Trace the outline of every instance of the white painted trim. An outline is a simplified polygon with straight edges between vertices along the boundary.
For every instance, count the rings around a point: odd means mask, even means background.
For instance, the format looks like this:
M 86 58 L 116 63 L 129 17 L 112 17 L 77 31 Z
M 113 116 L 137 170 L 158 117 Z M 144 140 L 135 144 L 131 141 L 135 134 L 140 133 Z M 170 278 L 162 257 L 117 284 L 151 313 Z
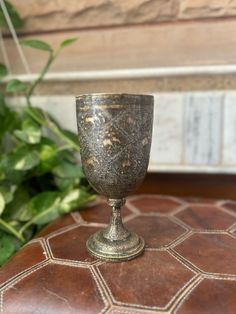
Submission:
M 83 71 L 71 72 L 56 72 L 50 73 L 46 75 L 45 80 L 50 81 L 57 81 L 96 80 L 119 79 L 145 78 L 156 77 L 176 76 L 199 75 L 208 75 L 231 74 L 236 74 L 236 64 L 231 65 L 206 65 L 192 66 L 170 67 L 144 68 L 123 69 L 107 70 Z M 12 79 L 19 79 L 24 82 L 28 82 L 33 80 L 37 78 L 37 74 L 24 74 L 20 75 L 11 75 L 6 78 L 5 81 L 8 81 Z
M 151 172 L 164 173 L 162 172 L 171 173 L 175 172 L 180 173 L 198 173 L 219 174 L 236 174 L 236 167 L 232 166 L 226 167 L 228 166 L 222 165 L 215 166 L 203 165 L 184 165 L 180 164 L 178 165 L 162 164 L 158 164 L 154 165 L 151 163 L 148 168 L 148 172 Z

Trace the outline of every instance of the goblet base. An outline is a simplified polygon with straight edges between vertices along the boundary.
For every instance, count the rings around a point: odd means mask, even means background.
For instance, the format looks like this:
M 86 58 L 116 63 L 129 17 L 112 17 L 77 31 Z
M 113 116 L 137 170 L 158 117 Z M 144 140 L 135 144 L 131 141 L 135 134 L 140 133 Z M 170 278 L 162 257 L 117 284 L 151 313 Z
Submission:
M 100 230 L 94 234 L 88 239 L 86 244 L 88 250 L 91 255 L 97 258 L 105 261 L 114 262 L 120 262 L 130 260 L 136 257 L 142 253 L 144 249 L 145 245 L 144 240 L 135 233 L 131 232 L 128 232 L 128 236 L 122 240 L 112 240 L 105 237 L 103 233 L 104 230 Z

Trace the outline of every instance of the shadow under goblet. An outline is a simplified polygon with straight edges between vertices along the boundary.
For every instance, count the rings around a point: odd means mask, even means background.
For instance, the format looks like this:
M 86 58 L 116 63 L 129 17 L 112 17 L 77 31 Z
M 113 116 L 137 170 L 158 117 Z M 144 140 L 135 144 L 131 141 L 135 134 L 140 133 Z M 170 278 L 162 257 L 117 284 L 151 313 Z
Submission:
M 122 223 L 121 212 L 121 208 L 125 203 L 125 197 L 133 192 L 140 184 L 144 178 L 148 167 L 152 135 L 153 113 L 153 96 L 147 95 L 117 94 L 88 94 L 79 96 L 76 99 L 77 120 L 81 151 L 82 166 L 85 174 L 90 184 L 98 193 L 107 197 L 112 210 L 110 222 L 106 228 L 97 232 L 88 239 L 87 244 L 88 251 L 94 256 L 103 260 L 117 262 L 131 259 L 141 254 L 144 248 L 144 240 L 135 233 L 127 230 Z

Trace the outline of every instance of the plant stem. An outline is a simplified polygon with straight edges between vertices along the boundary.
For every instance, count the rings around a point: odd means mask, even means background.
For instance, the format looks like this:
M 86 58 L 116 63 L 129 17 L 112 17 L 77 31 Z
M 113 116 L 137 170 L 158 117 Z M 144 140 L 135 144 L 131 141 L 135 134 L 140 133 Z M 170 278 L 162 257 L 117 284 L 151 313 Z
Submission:
M 56 58 L 57 54 L 54 55 L 52 51 L 49 55 L 48 61 L 47 62 L 43 68 L 38 78 L 34 81 L 26 95 L 27 104 L 28 106 L 32 106 L 31 101 L 31 97 L 35 89 L 38 85 L 41 82 L 48 71 L 51 65 L 55 59 Z
M 60 147 L 58 147 L 56 151 L 58 152 L 69 149 L 72 147 L 69 145 L 64 145 Z
M 32 106 L 31 101 L 31 97 L 39 83 L 41 82 L 52 64 L 57 57 L 61 50 L 60 46 L 57 51 L 55 53 L 51 52 L 49 55 L 48 61 L 47 62 L 43 68 L 38 78 L 34 81 L 26 95 L 27 104 L 30 108 Z M 37 116 L 36 118 L 31 111 L 30 113 L 32 117 L 38 121 L 41 125 L 45 125 L 47 127 L 62 140 L 67 143 L 77 151 L 78 151 L 79 153 L 80 149 L 79 145 L 77 145 L 66 136 L 63 133 L 50 119 L 49 117 L 45 116 L 45 121 L 39 120 Z
M 59 54 L 61 50 L 61 48 L 60 46 L 54 54 L 53 51 L 50 52 L 49 57 L 39 76 L 33 83 L 30 88 L 26 95 L 26 98 L 28 106 L 32 106 L 31 101 L 30 99 L 35 89 L 38 85 L 41 82 L 48 71 L 50 67 L 55 60 Z
M 55 204 L 54 204 L 46 210 L 33 217 L 33 218 L 23 225 L 19 232 L 20 232 L 20 235 L 24 235 L 23 234 L 29 226 L 30 227 L 33 223 L 37 223 L 37 220 L 45 216 L 53 210 L 55 209 Z
M 45 120 L 41 119 L 36 115 L 35 114 L 32 110 L 27 110 L 28 108 L 27 106 L 26 109 L 25 109 L 28 114 L 39 124 L 42 126 L 44 126 L 46 124 Z
M 67 148 L 72 147 L 70 148 L 74 148 L 76 151 L 80 152 L 80 146 L 75 144 L 74 142 L 69 139 L 66 135 L 64 135 L 63 131 L 52 121 L 51 120 L 45 113 L 44 115 L 44 119 L 41 119 L 37 116 L 30 110 L 27 110 L 26 108 L 27 113 L 36 121 L 41 125 L 46 127 L 59 137 L 62 141 L 66 142 L 69 146 Z M 65 149 L 64 145 L 63 148 Z
M 63 133 L 52 121 L 48 120 L 48 125 L 47 123 L 48 128 L 62 140 L 70 145 L 70 147 L 73 147 L 76 151 L 80 152 L 80 148 L 79 145 L 77 145 L 72 141 L 65 135 Z
M 18 239 L 22 242 L 24 243 L 25 241 L 25 239 L 21 233 L 19 232 L 9 224 L 0 218 L 0 225 L 2 225 L 6 230 L 7 228 L 8 232 L 12 234 Z

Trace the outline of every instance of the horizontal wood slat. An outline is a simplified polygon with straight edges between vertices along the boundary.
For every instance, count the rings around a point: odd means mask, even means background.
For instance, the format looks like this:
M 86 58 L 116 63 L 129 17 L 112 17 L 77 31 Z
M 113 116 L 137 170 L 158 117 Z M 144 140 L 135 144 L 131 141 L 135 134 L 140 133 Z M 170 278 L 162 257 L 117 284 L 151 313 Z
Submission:
M 73 71 L 115 69 L 125 69 L 136 68 L 199 65 L 220 64 L 232 64 L 236 63 L 236 21 L 232 20 L 226 21 L 181 23 L 173 25 L 165 24 L 160 25 L 111 29 L 79 31 L 72 32 L 37 35 L 38 39 L 47 41 L 56 47 L 60 42 L 66 38 L 75 37 L 79 38 L 75 44 L 69 47 L 62 52 L 60 58 L 53 67 L 53 71 L 63 71 L 68 72 Z M 46 59 L 47 53 L 28 48 L 23 48 L 33 73 L 39 71 Z M 17 51 L 12 39 L 6 39 L 7 49 L 14 73 L 24 73 Z
M 24 20 L 24 27 L 19 31 L 23 33 L 36 33 L 59 30 L 73 29 L 109 27 L 122 25 L 147 24 L 154 24 L 166 22 L 171 23 L 178 21 L 197 19 L 226 18 L 233 18 L 236 14 L 236 2 L 227 0 L 174 0 L 118 0 L 52 0 L 48 1 L 42 0 L 11 0 L 21 15 Z
M 107 27 L 120 25 L 150 23 L 156 23 L 166 21 L 170 21 L 177 18 L 179 10 L 178 0 L 118 0 L 52 0 L 48 1 L 42 0 L 11 0 L 20 13 L 25 22 L 24 27 L 20 32 L 40 32 L 52 30 L 91 28 Z

